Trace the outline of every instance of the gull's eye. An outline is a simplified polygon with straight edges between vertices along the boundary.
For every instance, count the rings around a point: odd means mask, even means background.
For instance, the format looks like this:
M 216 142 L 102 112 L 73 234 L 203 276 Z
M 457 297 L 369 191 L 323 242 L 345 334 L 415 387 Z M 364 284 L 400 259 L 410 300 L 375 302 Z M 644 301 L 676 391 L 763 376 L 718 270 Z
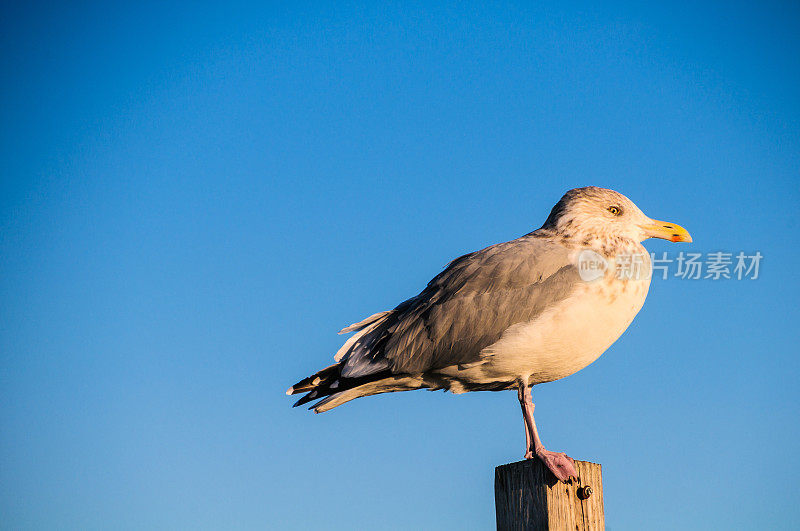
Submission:
M 622 214 L 622 209 L 617 206 L 610 206 L 607 210 L 613 215 L 618 216 Z

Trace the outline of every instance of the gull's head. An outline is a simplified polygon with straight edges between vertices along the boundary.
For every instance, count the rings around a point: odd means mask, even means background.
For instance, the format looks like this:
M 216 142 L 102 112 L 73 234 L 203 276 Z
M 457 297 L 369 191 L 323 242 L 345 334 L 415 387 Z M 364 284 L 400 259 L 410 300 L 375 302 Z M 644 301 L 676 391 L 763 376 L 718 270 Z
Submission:
M 640 242 L 648 238 L 661 238 L 676 242 L 692 242 L 691 237 L 687 230 L 674 223 L 655 220 L 648 217 L 628 198 L 613 190 L 596 187 L 574 188 L 565 194 L 554 207 L 542 228 L 552 230 L 563 236 L 577 239 L 598 238 L 604 239 L 617 237 L 629 239 Z

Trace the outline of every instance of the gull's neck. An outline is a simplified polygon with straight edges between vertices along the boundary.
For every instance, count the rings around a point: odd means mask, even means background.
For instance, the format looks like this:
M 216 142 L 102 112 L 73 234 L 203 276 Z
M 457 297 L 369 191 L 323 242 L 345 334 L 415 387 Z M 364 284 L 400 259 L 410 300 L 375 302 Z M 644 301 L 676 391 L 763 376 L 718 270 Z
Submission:
M 548 239 L 574 249 L 586 248 L 591 249 L 606 257 L 613 257 L 620 254 L 627 254 L 647 252 L 641 243 L 631 238 L 615 234 L 608 234 L 575 230 L 560 230 L 550 227 L 543 227 L 529 234 L 534 237 Z

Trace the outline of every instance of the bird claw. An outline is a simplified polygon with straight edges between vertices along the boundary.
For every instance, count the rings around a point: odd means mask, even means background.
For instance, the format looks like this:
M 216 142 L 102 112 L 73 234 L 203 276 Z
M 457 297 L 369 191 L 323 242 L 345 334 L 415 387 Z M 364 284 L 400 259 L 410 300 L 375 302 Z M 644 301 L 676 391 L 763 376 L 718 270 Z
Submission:
M 553 452 L 543 449 L 536 452 L 536 455 L 559 480 L 565 482 L 572 478 L 577 479 L 578 475 L 574 465 L 574 460 L 562 452 Z

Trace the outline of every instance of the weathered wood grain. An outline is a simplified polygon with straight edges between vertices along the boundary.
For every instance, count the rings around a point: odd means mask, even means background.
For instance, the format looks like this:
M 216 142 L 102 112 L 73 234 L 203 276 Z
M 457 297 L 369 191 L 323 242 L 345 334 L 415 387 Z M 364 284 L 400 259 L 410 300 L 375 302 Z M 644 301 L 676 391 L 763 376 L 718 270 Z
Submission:
M 499 531 L 558 530 L 604 530 L 604 522 L 601 465 L 583 461 L 574 461 L 580 478 L 567 483 L 559 482 L 537 458 L 498 466 L 495 471 L 495 494 L 497 527 Z M 583 489 L 591 486 L 591 493 L 587 498 Z

